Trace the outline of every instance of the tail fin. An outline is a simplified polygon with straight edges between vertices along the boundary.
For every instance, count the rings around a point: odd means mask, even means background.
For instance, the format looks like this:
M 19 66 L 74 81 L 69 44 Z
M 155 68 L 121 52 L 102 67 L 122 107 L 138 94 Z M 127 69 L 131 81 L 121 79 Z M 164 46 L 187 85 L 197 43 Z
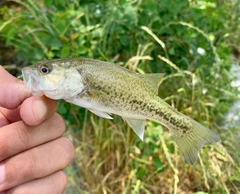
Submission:
M 198 158 L 198 153 L 201 148 L 205 145 L 212 144 L 221 141 L 219 136 L 213 131 L 205 127 L 199 123 L 194 120 L 190 118 L 189 118 L 191 121 L 193 125 L 193 130 L 192 132 L 181 137 L 173 136 L 179 148 L 185 159 L 189 164 L 194 165 L 196 161 Z

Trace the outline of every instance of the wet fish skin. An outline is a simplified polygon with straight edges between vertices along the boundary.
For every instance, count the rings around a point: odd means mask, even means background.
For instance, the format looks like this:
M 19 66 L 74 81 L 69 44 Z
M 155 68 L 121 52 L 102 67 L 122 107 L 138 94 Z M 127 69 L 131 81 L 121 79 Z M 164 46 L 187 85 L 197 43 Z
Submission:
M 25 84 L 33 93 L 33 95 L 45 95 L 53 99 L 63 99 L 69 102 L 86 108 L 98 116 L 111 119 L 111 114 L 115 114 L 119 115 L 125 120 L 142 140 L 143 137 L 146 119 L 153 120 L 165 126 L 169 129 L 187 162 L 192 165 L 197 161 L 198 153 L 202 146 L 220 141 L 219 135 L 187 116 L 179 112 L 170 106 L 157 95 L 159 85 L 164 74 L 139 74 L 130 71 L 115 64 L 96 60 L 81 58 L 76 59 L 61 59 L 39 62 L 32 66 L 23 69 L 23 75 Z

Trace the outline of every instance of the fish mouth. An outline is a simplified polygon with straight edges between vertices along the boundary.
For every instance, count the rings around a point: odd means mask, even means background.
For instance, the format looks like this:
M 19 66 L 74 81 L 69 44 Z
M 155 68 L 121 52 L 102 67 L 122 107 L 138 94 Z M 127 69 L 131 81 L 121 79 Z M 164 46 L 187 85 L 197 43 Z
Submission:
M 32 69 L 28 67 L 24 67 L 22 71 L 23 79 L 26 90 L 32 94 L 34 96 L 41 96 L 45 95 L 50 98 L 55 99 L 60 99 L 62 96 L 62 84 L 63 84 L 65 80 L 65 76 L 59 83 L 59 84 L 54 87 L 52 87 L 49 89 L 46 88 L 41 85 L 41 81 L 43 81 L 39 75 Z
M 33 86 L 31 77 L 31 73 L 30 69 L 26 68 L 23 68 L 22 72 L 23 78 L 24 83 L 28 91 L 29 90 L 31 93 L 33 90 Z
M 32 93 L 32 95 L 37 96 L 41 96 L 43 95 L 43 91 L 40 91 L 37 89 L 40 81 L 39 77 L 38 77 L 34 74 L 30 68 L 26 67 L 25 68 L 24 67 L 22 71 L 23 79 L 24 83 L 27 90 L 28 91 Z

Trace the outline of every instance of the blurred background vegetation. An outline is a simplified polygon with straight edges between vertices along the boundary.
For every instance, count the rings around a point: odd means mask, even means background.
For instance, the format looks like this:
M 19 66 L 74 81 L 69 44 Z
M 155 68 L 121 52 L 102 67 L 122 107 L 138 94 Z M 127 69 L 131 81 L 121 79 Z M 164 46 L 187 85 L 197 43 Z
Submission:
M 81 193 L 85 194 L 100 193 L 121 194 L 199 193 L 240 193 L 240 139 L 236 139 L 240 132 L 240 127 L 235 125 L 227 128 L 225 115 L 234 102 L 238 100 L 238 88 L 233 88 L 230 83 L 236 78 L 230 71 L 232 64 L 238 64 L 240 55 L 240 2 L 235 0 L 89 0 L 14 0 L 10 1 L 1 1 L 0 17 L 0 63 L 14 75 L 19 75 L 23 66 L 30 65 L 37 61 L 45 59 L 75 57 L 85 57 L 114 62 L 139 73 L 165 72 L 165 78 L 159 89 L 159 95 L 174 107 L 217 132 L 221 136 L 222 142 L 216 145 L 206 147 L 200 152 L 201 157 L 196 165 L 192 167 L 185 162 L 168 131 L 156 123 L 148 121 L 143 143 L 123 121 L 120 117 L 116 116 L 111 120 L 99 118 L 82 108 L 60 101 L 58 111 L 64 118 L 68 129 L 65 135 L 74 141 L 76 151 L 75 158 L 71 166 L 66 169 L 69 179 L 69 183 L 65 193 Z

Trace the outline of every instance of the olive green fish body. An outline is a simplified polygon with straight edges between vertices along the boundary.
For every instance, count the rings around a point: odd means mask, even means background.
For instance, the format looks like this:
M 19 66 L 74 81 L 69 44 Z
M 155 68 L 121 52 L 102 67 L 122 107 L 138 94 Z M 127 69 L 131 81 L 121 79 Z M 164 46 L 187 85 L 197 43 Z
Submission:
M 157 95 L 159 85 L 164 74 L 137 74 L 115 64 L 106 62 L 88 59 L 58 59 L 36 63 L 34 66 L 23 68 L 23 75 L 25 84 L 33 93 L 33 95 L 45 95 L 53 99 L 63 99 L 69 102 L 86 108 L 98 116 L 111 119 L 111 114 L 115 114 L 119 115 L 125 120 L 141 139 L 143 138 L 146 119 L 153 120 L 167 127 L 173 136 L 187 162 L 193 165 L 197 161 L 198 153 L 202 146 L 220 141 L 220 139 L 217 134 L 189 117 L 179 112 L 170 106 Z

